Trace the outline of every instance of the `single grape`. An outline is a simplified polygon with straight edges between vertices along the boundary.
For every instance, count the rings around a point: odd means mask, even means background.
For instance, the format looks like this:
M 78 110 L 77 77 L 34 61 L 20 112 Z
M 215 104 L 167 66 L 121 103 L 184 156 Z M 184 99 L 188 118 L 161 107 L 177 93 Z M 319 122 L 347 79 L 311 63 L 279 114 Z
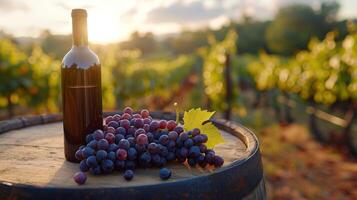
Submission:
M 200 129 L 196 128 L 195 127 L 192 131 L 192 136 L 194 137 L 200 134 Z
M 187 135 L 189 136 L 190 139 L 192 136 L 192 131 L 187 131 Z
M 115 143 L 118 144 L 119 144 L 120 140 L 125 139 L 125 137 L 121 134 L 116 134 L 115 137 Z
M 82 150 L 80 149 L 78 150 L 77 150 L 75 154 L 75 158 L 78 160 L 82 160 L 83 158 Z
M 117 128 L 115 133 L 118 134 L 120 134 L 124 136 L 126 135 L 126 129 L 122 127 L 119 127 Z
M 150 143 L 153 142 L 154 138 L 153 134 L 150 132 L 149 132 L 146 134 L 148 138 L 148 142 Z
M 146 134 L 141 134 L 137 136 L 136 140 L 137 144 L 141 145 L 148 144 L 148 138 Z
M 134 110 L 130 107 L 125 107 L 123 111 L 125 113 L 129 113 L 127 114 L 132 115 L 133 111 Z
M 135 160 L 137 157 L 137 150 L 136 149 L 131 147 L 127 152 L 127 156 L 128 160 Z
M 171 120 L 168 121 L 166 126 L 169 131 L 172 131 L 177 125 L 175 121 Z
M 98 141 L 97 144 L 97 149 L 99 150 L 103 149 L 101 150 L 107 150 L 109 146 L 109 144 L 107 140 L 106 139 L 102 139 Z
M 106 131 L 104 132 L 109 133 L 115 134 L 116 130 L 114 127 L 108 127 Z M 106 134 L 105 133 L 105 135 L 106 135 Z
M 93 168 L 90 168 L 90 172 L 94 175 L 98 175 L 101 174 L 101 168 L 99 165 Z
M 129 141 L 130 145 L 130 147 L 135 147 L 136 141 L 135 143 L 135 138 L 132 136 L 131 136 L 126 139 Z
M 142 109 L 140 113 L 143 118 L 145 118 L 149 117 L 150 114 L 148 110 L 147 109 L 143 109 L 143 111 Z
M 131 120 L 132 118 L 131 114 L 125 113 L 123 113 L 121 119 L 122 117 L 122 120 L 126 119 L 127 120 Z
M 179 157 L 182 158 L 187 158 L 188 154 L 189 154 L 189 150 L 187 148 L 183 147 L 179 149 Z
M 156 121 L 152 121 L 150 124 L 150 131 L 153 132 L 157 130 L 160 126 L 158 122 Z
M 187 133 L 188 132 L 183 132 L 179 135 L 179 139 L 184 142 L 184 141 L 188 139 L 189 137 Z
M 95 150 L 96 148 L 97 150 L 97 140 L 93 140 L 87 144 L 87 147 L 89 147 Z
M 176 141 L 177 137 L 178 137 L 178 133 L 175 131 L 170 131 L 168 134 L 169 139 L 175 141 Z
M 193 158 L 189 158 L 188 160 L 188 164 L 192 167 L 196 166 L 196 164 L 197 164 L 195 159 Z
M 93 134 L 89 134 L 87 135 L 86 136 L 86 140 L 85 138 L 86 142 L 87 143 L 88 143 L 92 141 L 93 140 L 94 140 Z
M 142 119 L 142 116 L 139 114 L 133 114 L 133 118 L 140 119 Z
M 193 136 L 193 141 L 195 145 L 200 145 L 203 141 L 202 135 L 198 135 L 194 137 Z
M 189 156 L 193 158 L 194 158 L 200 155 L 200 148 L 197 146 L 192 146 L 189 151 Z
M 105 138 L 108 142 L 110 144 L 115 143 L 115 135 L 111 133 L 107 133 L 105 136 Z
M 179 134 L 183 132 L 184 132 L 184 130 L 182 126 L 177 126 L 172 130 L 175 131 Z
M 126 139 L 121 139 L 118 144 L 119 148 L 121 148 L 127 150 L 130 148 L 130 142 Z
M 98 162 L 102 161 L 102 160 L 106 159 L 107 155 L 107 152 L 104 150 L 100 150 L 96 152 L 96 158 Z
M 124 172 L 124 176 L 125 180 L 129 181 L 133 179 L 134 175 L 134 172 L 131 170 L 129 169 Z
M 159 128 L 162 129 L 166 129 L 167 123 L 167 121 L 165 120 L 160 120 L 159 123 Z
M 149 124 L 153 121 L 149 118 L 144 118 L 143 120 L 144 124 L 151 125 Z
M 89 170 L 89 166 L 86 164 L 86 160 L 82 160 L 79 165 L 79 167 L 80 171 L 85 172 L 87 172 Z
M 167 149 L 170 151 L 175 151 L 176 147 L 176 142 L 171 140 L 171 142 L 170 140 L 168 144 L 167 145 Z
M 159 148 L 157 144 L 155 143 L 151 143 L 149 144 L 147 149 L 149 153 L 154 154 L 159 152 Z
M 89 147 L 85 147 L 84 149 L 83 147 L 82 154 L 83 158 L 87 158 L 92 155 L 93 155 L 95 151 L 93 151 L 95 150 Z
M 105 124 L 109 124 L 110 122 L 114 120 L 113 116 L 109 116 L 105 118 Z
M 135 119 L 134 122 L 134 126 L 137 128 L 143 128 L 144 124 L 143 120 L 141 119 Z
M 205 144 L 201 144 L 199 145 L 200 151 L 201 153 L 205 153 L 207 150 L 207 146 Z
M 135 149 L 137 150 L 138 154 L 140 154 L 146 151 L 146 145 L 142 144 L 143 145 L 137 144 L 135 144 Z
M 138 137 L 138 135 L 142 134 L 146 134 L 145 130 L 142 128 L 140 128 L 136 130 L 134 136 L 137 137 Z
M 159 139 L 159 143 L 163 145 L 167 145 L 169 142 L 169 136 L 167 135 L 161 135 Z
M 139 159 L 139 162 L 142 166 L 147 167 L 148 165 L 151 161 L 151 157 L 150 153 L 146 152 L 142 154 Z
M 205 161 L 209 164 L 211 165 L 214 164 L 214 159 L 215 155 L 212 153 L 206 153 L 205 156 Z
M 108 159 L 114 162 L 116 161 L 116 153 L 114 151 L 110 151 L 107 156 Z
M 104 134 L 102 130 L 98 129 L 99 130 L 94 131 L 93 136 L 94 139 L 98 141 L 99 141 L 99 140 L 104 138 Z
M 176 147 L 180 147 L 178 148 L 183 147 L 184 143 L 184 141 L 183 141 L 178 137 L 176 140 Z
M 113 171 L 114 167 L 114 164 L 112 160 L 106 159 L 107 160 L 103 160 L 101 164 L 101 168 L 103 172 L 107 174 Z
M 221 167 L 224 163 L 224 161 L 222 157 L 218 156 L 214 156 L 214 160 L 213 158 L 214 162 L 214 166 L 217 167 Z
M 166 146 L 162 146 L 158 148 L 160 148 L 160 155 L 164 157 L 167 156 L 168 152 L 169 152 L 167 147 Z
M 143 128 L 145 131 L 145 132 L 149 132 L 150 130 L 150 125 L 149 124 L 145 124 L 144 123 Z
M 159 175 L 162 180 L 166 180 L 170 178 L 171 176 L 171 170 L 170 170 L 166 168 L 161 168 L 159 172 Z
M 113 116 L 113 120 L 117 121 L 118 123 L 121 119 L 121 115 L 120 114 L 116 114 Z
M 205 156 L 201 155 L 196 158 L 196 162 L 198 163 L 200 167 L 205 168 L 207 164 L 206 159 L 205 161 Z
M 133 118 L 129 120 L 130 122 L 130 126 L 134 126 L 135 120 L 137 119 Z
M 118 149 L 116 153 L 117 159 L 120 160 L 125 160 L 127 157 L 127 151 L 124 149 Z
M 98 164 L 96 157 L 97 156 L 91 155 L 93 156 L 89 156 L 86 160 L 87 167 L 88 166 L 92 168 L 96 167 Z
M 75 182 L 79 185 L 81 185 L 85 183 L 87 178 L 86 174 L 82 172 L 78 172 L 74 174 L 73 178 Z
M 184 146 L 189 149 L 190 148 L 193 146 L 193 140 L 189 138 L 184 142 Z
M 130 128 L 130 124 L 129 120 L 125 119 L 124 119 L 120 121 L 120 126 L 127 130 Z
M 201 133 L 202 143 L 206 143 L 208 140 L 208 138 L 206 134 L 202 134 Z
M 123 170 L 125 167 L 125 162 L 127 161 L 121 160 L 116 160 L 115 163 L 115 169 L 118 170 Z
M 128 129 L 127 134 L 130 135 L 135 135 L 135 133 L 137 129 L 133 126 L 132 126 Z

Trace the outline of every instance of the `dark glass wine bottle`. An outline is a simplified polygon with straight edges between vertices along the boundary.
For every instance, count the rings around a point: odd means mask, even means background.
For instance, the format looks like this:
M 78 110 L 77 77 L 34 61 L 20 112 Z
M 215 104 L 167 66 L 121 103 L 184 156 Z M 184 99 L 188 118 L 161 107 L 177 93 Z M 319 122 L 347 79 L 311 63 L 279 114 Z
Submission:
M 83 9 L 72 9 L 72 25 L 73 45 L 71 49 L 64 57 L 62 62 L 61 73 L 62 98 L 63 108 L 64 149 L 66 160 L 73 162 L 79 162 L 75 157 L 75 153 L 79 146 L 84 144 L 86 135 L 98 129 L 102 128 L 102 104 L 101 81 L 101 66 L 97 55 L 88 48 L 87 23 L 87 12 Z

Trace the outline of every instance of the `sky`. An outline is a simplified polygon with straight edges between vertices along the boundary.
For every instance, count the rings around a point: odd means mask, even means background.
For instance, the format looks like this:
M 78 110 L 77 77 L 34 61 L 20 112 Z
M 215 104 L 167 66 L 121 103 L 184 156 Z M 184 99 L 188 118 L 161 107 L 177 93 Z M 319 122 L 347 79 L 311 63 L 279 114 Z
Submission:
M 83 8 L 87 9 L 88 17 L 89 40 L 94 43 L 106 43 L 122 41 L 128 38 L 133 31 L 145 32 L 149 31 L 159 35 L 164 34 L 176 33 L 184 29 L 196 29 L 204 27 L 208 27 L 216 29 L 227 23 L 231 19 L 238 20 L 242 15 L 242 13 L 246 13 L 259 20 L 272 19 L 279 8 L 279 7 L 295 3 L 303 3 L 308 4 L 314 7 L 318 6 L 319 2 L 328 0 L 93 0 L 92 0 L 0 0 L 0 29 L 15 36 L 27 36 L 36 37 L 40 35 L 43 30 L 48 29 L 54 34 L 71 34 L 71 9 L 76 8 Z M 339 18 L 357 18 L 357 0 L 340 0 L 341 10 L 340 8 Z

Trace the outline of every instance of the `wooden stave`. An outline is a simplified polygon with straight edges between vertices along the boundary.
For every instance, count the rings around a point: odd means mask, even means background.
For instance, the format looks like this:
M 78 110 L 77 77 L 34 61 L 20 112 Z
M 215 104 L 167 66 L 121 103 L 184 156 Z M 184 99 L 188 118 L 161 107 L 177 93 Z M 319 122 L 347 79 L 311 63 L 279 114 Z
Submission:
M 234 162 L 228 166 L 216 170 L 211 174 L 169 182 L 152 185 L 134 186 L 115 188 L 111 187 L 87 188 L 44 187 L 22 184 L 15 184 L 4 182 L 0 182 L 0 199 L 47 199 L 49 196 L 52 199 L 86 199 L 90 198 L 111 199 L 119 193 L 121 198 L 150 199 L 241 199 L 250 199 L 258 197 L 265 199 L 265 190 L 263 176 L 263 171 L 259 147 L 259 143 L 255 135 L 248 129 L 233 122 L 222 120 L 213 120 L 212 122 L 219 128 L 228 132 L 240 138 L 247 146 L 247 151 L 249 154 L 245 159 Z M 12 130 L 30 126 L 44 124 L 61 121 L 61 115 L 42 115 L 38 116 L 24 117 L 0 122 L 0 134 Z M 156 118 L 175 119 L 175 114 L 168 112 L 152 112 L 152 116 Z M 247 140 L 242 132 L 251 135 L 254 142 L 253 145 L 247 144 Z M 108 112 L 103 115 L 112 115 L 119 112 Z M 171 195 L 162 196 L 162 191 L 166 192 Z M 237 185 L 237 187 L 229 187 L 232 185 Z M 192 187 L 192 185 L 197 185 L 197 187 Z M 31 194 L 37 194 L 33 197 Z M 229 174 L 228 179 L 226 174 Z

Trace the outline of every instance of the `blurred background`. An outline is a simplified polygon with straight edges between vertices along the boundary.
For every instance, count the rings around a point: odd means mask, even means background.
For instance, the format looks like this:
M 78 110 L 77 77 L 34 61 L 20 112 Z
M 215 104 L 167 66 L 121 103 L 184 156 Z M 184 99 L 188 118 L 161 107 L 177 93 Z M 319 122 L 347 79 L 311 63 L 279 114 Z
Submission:
M 198 106 L 217 111 L 216 116 L 239 122 L 253 130 L 260 139 L 269 199 L 357 199 L 357 125 L 356 121 L 357 101 L 357 14 L 357 1 L 348 0 L 334 1 L 312 0 L 214 0 L 200 1 L 196 0 L 136 1 L 70 1 L 58 0 L 46 1 L 0 0 L 0 120 L 27 115 L 61 112 L 60 79 L 61 59 L 72 46 L 70 13 L 72 8 L 87 8 L 90 46 L 99 55 L 102 65 L 103 105 L 106 111 L 121 109 L 128 105 L 136 109 L 145 108 L 156 110 L 174 111 L 173 103 L 177 102 L 181 111 Z

